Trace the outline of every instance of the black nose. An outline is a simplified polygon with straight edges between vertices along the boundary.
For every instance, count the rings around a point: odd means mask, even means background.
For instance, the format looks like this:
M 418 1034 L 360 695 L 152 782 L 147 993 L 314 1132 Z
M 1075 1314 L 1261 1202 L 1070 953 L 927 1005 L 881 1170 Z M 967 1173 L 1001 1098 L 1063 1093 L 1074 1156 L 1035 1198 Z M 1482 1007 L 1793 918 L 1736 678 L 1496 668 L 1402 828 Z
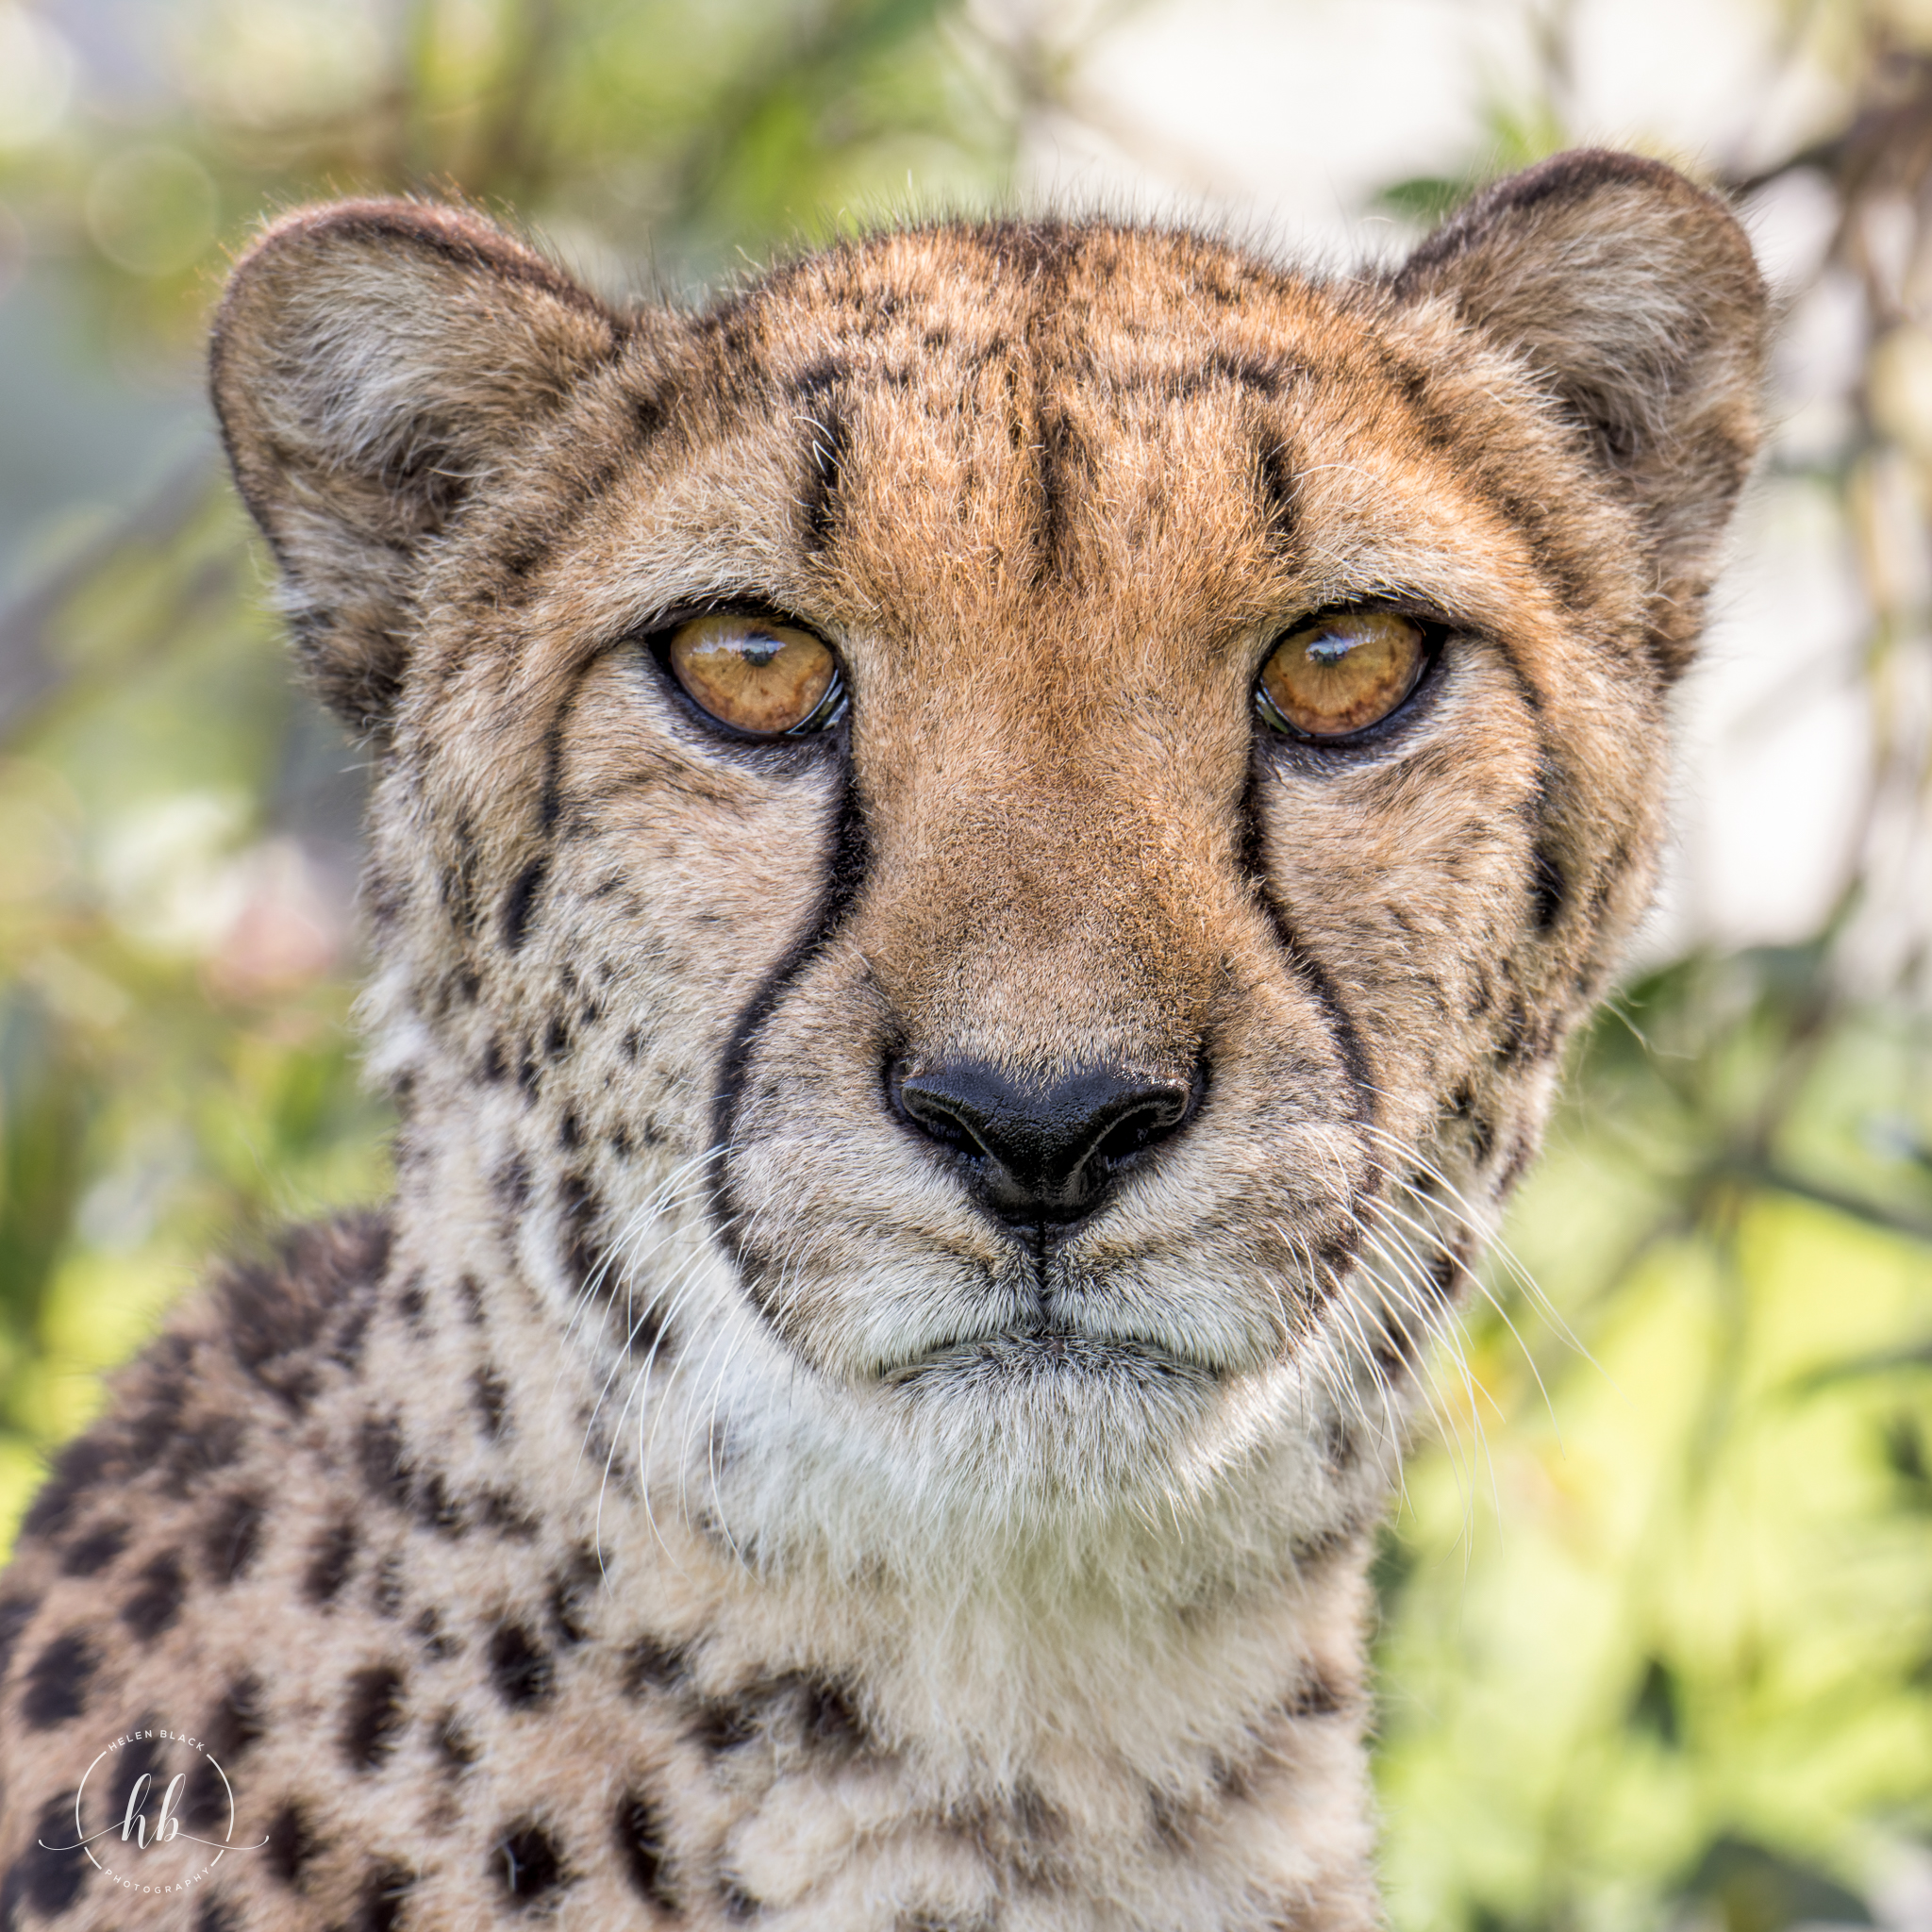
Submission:
M 1011 1077 L 981 1062 L 963 1061 L 926 1066 L 901 1059 L 891 1068 L 888 1085 L 894 1110 L 923 1133 L 962 1157 L 981 1198 L 993 1212 L 1013 1223 L 1065 1222 L 1090 1212 L 1129 1160 L 1179 1129 L 1194 1111 L 1206 1080 L 1198 1068 L 1192 1079 L 1161 1079 L 1105 1067 L 1041 1080 Z

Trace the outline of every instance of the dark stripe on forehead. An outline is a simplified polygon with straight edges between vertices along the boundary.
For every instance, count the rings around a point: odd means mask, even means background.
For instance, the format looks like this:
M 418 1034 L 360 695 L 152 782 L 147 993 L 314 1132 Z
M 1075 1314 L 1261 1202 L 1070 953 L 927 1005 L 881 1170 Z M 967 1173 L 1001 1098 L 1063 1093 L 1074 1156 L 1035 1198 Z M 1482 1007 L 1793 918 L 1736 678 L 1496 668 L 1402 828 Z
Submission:
M 813 554 L 824 552 L 837 535 L 840 508 L 839 496 L 850 440 L 846 417 L 834 406 L 826 405 L 808 425 L 808 490 L 803 507 L 805 547 Z
M 1256 469 L 1261 519 L 1271 548 L 1282 553 L 1293 550 L 1298 529 L 1298 480 L 1288 450 L 1280 441 L 1263 439 L 1256 452 Z
M 728 1164 L 744 1087 L 761 1038 L 790 991 L 843 926 L 865 882 L 870 853 L 864 813 L 848 760 L 843 784 L 833 808 L 824 886 L 809 924 L 741 1008 L 722 1057 L 711 1106 L 711 1142 L 707 1184 L 713 1228 L 722 1247 L 739 1264 L 748 1296 L 768 1320 L 774 1320 L 772 1300 L 775 1283 L 767 1281 L 761 1258 L 742 1240 Z
M 1038 558 L 1035 583 L 1071 576 L 1073 570 L 1070 516 L 1072 496 L 1091 480 L 1091 459 L 1083 438 L 1066 415 L 1056 408 L 1042 411 L 1036 454 L 1041 507 L 1037 534 Z
M 814 554 L 825 551 L 837 534 L 840 491 L 850 438 L 848 416 L 838 393 L 850 377 L 849 366 L 830 358 L 809 367 L 785 385 L 785 393 L 804 421 L 807 487 L 802 505 L 805 549 Z

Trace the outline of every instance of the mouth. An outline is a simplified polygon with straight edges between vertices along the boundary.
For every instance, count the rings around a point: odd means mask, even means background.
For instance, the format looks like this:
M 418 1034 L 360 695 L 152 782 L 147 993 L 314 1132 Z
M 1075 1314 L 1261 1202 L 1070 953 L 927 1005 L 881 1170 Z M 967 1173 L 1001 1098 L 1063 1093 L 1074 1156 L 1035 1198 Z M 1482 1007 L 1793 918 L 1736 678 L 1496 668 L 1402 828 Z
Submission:
M 885 1372 L 880 1380 L 886 1388 L 909 1391 L 945 1384 L 1004 1385 L 1093 1382 L 1155 1388 L 1182 1383 L 1209 1388 L 1221 1378 L 1211 1367 L 1177 1355 L 1165 1344 L 1149 1338 L 1091 1335 L 1058 1328 L 999 1334 L 944 1343 Z

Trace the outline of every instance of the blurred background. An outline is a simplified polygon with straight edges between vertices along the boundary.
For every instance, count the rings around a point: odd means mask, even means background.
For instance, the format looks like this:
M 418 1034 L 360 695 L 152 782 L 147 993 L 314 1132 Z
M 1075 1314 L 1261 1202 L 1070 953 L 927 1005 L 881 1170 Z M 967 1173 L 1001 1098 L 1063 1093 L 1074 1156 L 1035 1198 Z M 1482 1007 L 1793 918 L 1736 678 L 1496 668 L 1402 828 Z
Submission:
M 1436 1369 L 1437 1443 L 1415 1462 L 1383 1552 L 1379 1754 L 1391 1916 L 1400 1932 L 1865 1924 L 1932 1932 L 1932 13 L 1926 0 L 0 0 L 0 1537 L 8 1534 L 47 1453 L 96 1409 L 100 1373 L 135 1350 L 212 1246 L 387 1189 L 387 1118 L 357 1083 L 355 881 L 365 759 L 287 678 L 262 558 L 221 477 L 201 391 L 202 332 L 228 259 L 259 214 L 321 193 L 408 189 L 464 193 L 522 224 L 608 294 L 693 297 L 809 239 L 901 214 L 1025 201 L 1193 219 L 1334 263 L 1396 255 L 1473 184 L 1579 141 L 1639 147 L 1736 193 L 1784 307 L 1773 449 L 1742 515 L 1705 665 L 1682 695 L 1679 826 L 1662 899 L 1613 1008 L 1574 1054 L 1568 1099 L 1461 1341 Z

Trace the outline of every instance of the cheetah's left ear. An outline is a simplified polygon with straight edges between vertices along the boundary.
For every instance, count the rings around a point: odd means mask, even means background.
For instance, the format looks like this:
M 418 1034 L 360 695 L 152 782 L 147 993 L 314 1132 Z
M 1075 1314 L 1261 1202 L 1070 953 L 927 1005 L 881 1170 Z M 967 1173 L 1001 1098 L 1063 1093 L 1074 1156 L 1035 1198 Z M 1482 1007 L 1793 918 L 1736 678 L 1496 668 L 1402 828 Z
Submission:
M 1759 441 L 1769 303 L 1746 237 L 1725 205 L 1665 165 L 1627 154 L 1582 150 L 1558 155 L 1476 195 L 1419 247 L 1391 282 L 1398 300 L 1447 299 L 1474 327 L 1529 361 L 1639 509 L 1657 587 L 1651 600 L 1652 631 L 1661 668 L 1673 675 L 1687 666 L 1702 620 L 1701 607 L 1720 559 L 1720 540 Z
M 425 549 L 478 483 L 508 464 L 588 371 L 615 354 L 626 326 L 603 304 L 526 246 L 464 209 L 403 201 L 365 201 L 298 210 L 273 224 L 238 264 L 216 317 L 211 348 L 211 390 L 239 489 L 275 553 L 297 651 L 323 696 L 358 731 L 381 733 L 397 700 Z

